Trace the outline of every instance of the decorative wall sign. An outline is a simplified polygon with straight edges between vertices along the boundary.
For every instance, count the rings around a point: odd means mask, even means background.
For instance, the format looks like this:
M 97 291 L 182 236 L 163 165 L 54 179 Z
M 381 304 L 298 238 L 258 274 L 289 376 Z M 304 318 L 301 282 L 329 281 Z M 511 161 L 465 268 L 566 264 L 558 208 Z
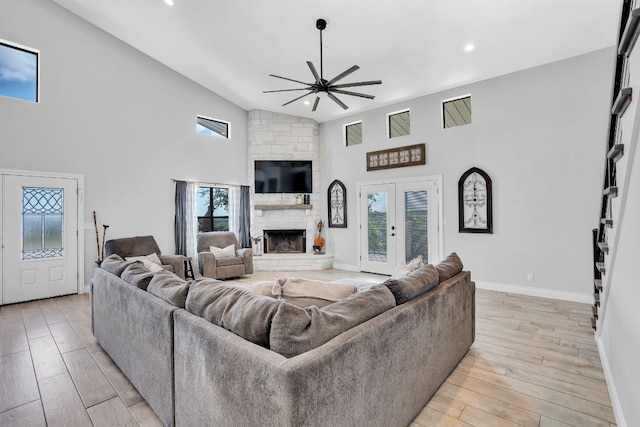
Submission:
M 491 179 L 485 172 L 478 168 L 474 167 L 464 173 L 460 178 L 458 183 L 459 201 L 459 232 L 478 233 L 485 233 L 492 234 L 492 183 Z
M 338 180 L 334 180 L 328 188 L 327 197 L 328 195 L 328 226 L 332 228 L 347 228 L 347 196 L 346 189 L 343 183 Z
M 423 165 L 427 162 L 425 152 L 426 146 L 425 143 L 371 152 L 366 154 L 367 167 L 367 171 L 404 167 L 409 166 Z

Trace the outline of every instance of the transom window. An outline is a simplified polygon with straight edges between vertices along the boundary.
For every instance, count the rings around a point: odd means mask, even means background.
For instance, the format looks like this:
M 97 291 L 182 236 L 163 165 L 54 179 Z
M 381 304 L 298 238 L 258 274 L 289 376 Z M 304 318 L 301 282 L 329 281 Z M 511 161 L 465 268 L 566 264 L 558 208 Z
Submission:
M 472 124 L 471 95 L 464 95 L 466 96 L 442 101 L 442 106 L 443 128 L 448 128 L 470 124 Z
M 390 113 L 386 116 L 388 117 L 387 124 L 387 134 L 388 138 L 400 137 L 403 136 L 410 135 L 410 110 L 397 111 L 399 112 Z
M 344 125 L 344 136 L 345 146 L 350 146 L 362 144 L 362 120 L 357 122 L 350 123 Z
M 197 124 L 196 128 L 198 133 L 205 135 L 226 139 L 230 139 L 230 123 L 225 121 L 220 120 L 206 117 L 202 116 L 197 116 Z
M 39 51 L 37 50 L 15 44 L 4 40 L 0 40 L 0 96 L 9 97 L 34 102 L 39 102 L 39 96 L 38 79 L 39 73 Z
M 197 197 L 198 232 L 221 231 L 229 231 L 229 192 L 228 188 L 218 187 L 199 187 Z

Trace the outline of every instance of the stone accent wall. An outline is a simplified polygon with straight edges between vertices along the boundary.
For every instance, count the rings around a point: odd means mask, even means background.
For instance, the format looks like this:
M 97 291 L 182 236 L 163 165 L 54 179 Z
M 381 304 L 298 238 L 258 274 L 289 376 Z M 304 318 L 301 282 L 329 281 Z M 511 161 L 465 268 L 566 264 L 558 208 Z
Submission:
M 311 255 L 316 229 L 316 223 L 322 218 L 320 210 L 321 195 L 320 184 L 320 163 L 319 124 L 313 120 L 261 110 L 253 110 L 248 112 L 248 170 L 252 201 L 251 236 L 261 235 L 264 229 L 305 229 L 307 233 L 306 253 Z M 313 176 L 312 187 L 313 191 L 310 195 L 311 209 L 282 209 L 255 211 L 255 205 L 296 205 L 295 194 L 255 194 L 254 181 L 254 160 L 312 160 L 312 170 Z

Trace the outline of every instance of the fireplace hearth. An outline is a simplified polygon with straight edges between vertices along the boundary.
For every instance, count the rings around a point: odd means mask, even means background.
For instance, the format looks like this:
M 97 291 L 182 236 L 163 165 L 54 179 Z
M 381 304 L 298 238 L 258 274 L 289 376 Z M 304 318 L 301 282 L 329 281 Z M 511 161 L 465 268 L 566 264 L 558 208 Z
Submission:
M 277 254 L 306 253 L 306 230 L 292 229 L 286 229 L 282 230 L 263 230 L 264 248 L 264 253 Z

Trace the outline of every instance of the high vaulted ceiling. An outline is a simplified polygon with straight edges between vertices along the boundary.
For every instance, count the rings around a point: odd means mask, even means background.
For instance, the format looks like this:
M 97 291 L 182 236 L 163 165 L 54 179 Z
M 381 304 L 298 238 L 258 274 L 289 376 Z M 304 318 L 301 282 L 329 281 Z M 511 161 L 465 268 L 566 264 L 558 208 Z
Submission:
M 171 7 L 162 0 L 52 0 L 169 67 L 247 110 L 261 109 L 310 118 L 322 122 L 416 97 L 579 55 L 615 45 L 621 0 L 324 0 L 320 1 L 300 0 L 173 0 L 175 4 Z M 346 111 L 329 99 L 322 99 L 316 112 L 311 111 L 315 95 L 285 106 L 280 105 L 306 92 L 263 93 L 264 90 L 300 88 L 299 84 L 268 76 L 274 74 L 311 83 L 314 79 L 305 61 L 311 61 L 320 69 L 319 32 L 314 25 L 318 17 L 327 20 L 327 29 L 323 32 L 324 78 L 330 79 L 355 64 L 361 68 L 339 83 L 382 79 L 382 85 L 357 87 L 351 90 L 374 95 L 376 100 L 338 95 L 350 108 Z M 464 47 L 472 43 L 476 48 L 468 53 Z

